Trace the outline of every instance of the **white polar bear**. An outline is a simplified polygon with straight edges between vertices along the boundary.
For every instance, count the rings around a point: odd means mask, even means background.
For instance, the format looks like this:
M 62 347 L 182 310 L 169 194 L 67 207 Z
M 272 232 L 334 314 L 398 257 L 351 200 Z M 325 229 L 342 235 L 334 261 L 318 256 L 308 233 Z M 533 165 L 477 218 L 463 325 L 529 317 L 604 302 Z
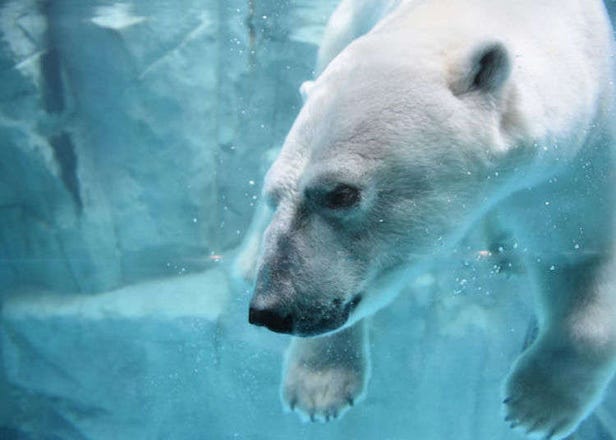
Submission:
M 597 404 L 616 367 L 616 271 L 614 167 L 612 32 L 600 0 L 494 0 L 344 1 L 333 18 L 320 57 L 324 70 L 313 83 L 305 86 L 306 101 L 266 179 L 264 191 L 274 212 L 265 231 L 249 322 L 296 336 L 287 355 L 283 397 L 290 406 L 319 421 L 338 416 L 362 394 L 369 373 L 363 318 L 389 303 L 406 281 L 439 257 L 454 252 L 462 237 L 489 212 L 497 209 L 526 251 L 526 266 L 534 277 L 540 332 L 534 343 L 517 359 L 504 385 L 505 419 L 534 438 L 561 439 L 569 435 Z

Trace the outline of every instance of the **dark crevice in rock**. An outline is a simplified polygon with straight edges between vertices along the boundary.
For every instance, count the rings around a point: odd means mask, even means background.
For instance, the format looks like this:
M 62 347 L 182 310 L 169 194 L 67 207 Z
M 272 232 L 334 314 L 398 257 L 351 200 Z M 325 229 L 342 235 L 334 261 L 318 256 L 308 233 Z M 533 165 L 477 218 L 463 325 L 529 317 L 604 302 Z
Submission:
M 74 145 L 70 136 L 65 132 L 61 132 L 60 134 L 49 138 L 49 142 L 54 152 L 54 156 L 60 168 L 60 176 L 65 186 L 79 210 L 81 211 L 83 207 L 77 173 L 77 158 Z
M 42 86 L 42 99 L 44 108 L 47 113 L 54 114 L 58 114 L 63 112 L 65 107 L 64 96 L 64 89 L 62 81 L 61 69 L 59 53 L 55 48 L 51 48 L 41 56 L 40 63 L 41 74 L 43 79 Z
M 47 33 L 48 50 L 41 56 L 40 62 L 42 97 L 42 104 L 45 112 L 51 115 L 60 115 L 66 111 L 65 89 L 62 72 L 62 62 L 60 54 L 56 47 L 52 30 L 51 28 Z M 65 131 L 48 137 L 49 144 L 53 150 L 54 157 L 60 169 L 60 177 L 65 187 L 71 196 L 80 213 L 83 208 L 79 182 L 77 173 L 78 163 L 75 147 L 70 135 Z M 49 5 L 46 1 L 43 5 L 43 10 L 46 16 L 49 17 Z
M 249 65 L 252 71 L 256 64 L 256 58 L 255 54 L 256 48 L 256 38 L 257 32 L 255 22 L 255 0 L 248 0 L 248 15 L 246 18 L 246 26 L 248 30 L 249 50 Z

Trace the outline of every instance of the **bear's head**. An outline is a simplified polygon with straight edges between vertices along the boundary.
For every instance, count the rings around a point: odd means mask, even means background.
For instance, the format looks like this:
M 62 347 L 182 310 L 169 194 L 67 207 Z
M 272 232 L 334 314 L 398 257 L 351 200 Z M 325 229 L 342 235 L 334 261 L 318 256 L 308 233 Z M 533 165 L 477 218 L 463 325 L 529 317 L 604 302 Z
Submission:
M 374 37 L 357 40 L 341 53 L 314 83 L 277 159 L 267 174 L 263 192 L 273 210 L 272 220 L 264 234 L 254 294 L 250 306 L 250 322 L 280 332 L 303 336 L 312 336 L 331 332 L 353 323 L 389 302 L 411 272 L 436 253 L 443 252 L 462 230 L 486 192 L 486 177 L 509 138 L 506 133 L 510 76 L 510 60 L 504 45 L 495 41 L 443 52 L 428 42 L 410 56 L 406 45 L 392 44 L 395 38 L 390 35 L 385 40 Z

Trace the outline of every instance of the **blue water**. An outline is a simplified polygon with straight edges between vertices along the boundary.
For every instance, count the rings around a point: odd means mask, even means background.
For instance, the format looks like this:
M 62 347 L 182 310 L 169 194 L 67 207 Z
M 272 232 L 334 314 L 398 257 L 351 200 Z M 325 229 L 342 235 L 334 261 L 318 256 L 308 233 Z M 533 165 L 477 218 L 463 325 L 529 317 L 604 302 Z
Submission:
M 116 3 L 102 0 L 5 0 L 0 3 L 0 221 L 0 440 L 9 439 L 457 439 L 522 439 L 502 421 L 500 385 L 523 346 L 534 321 L 529 305 L 515 293 L 528 287 L 524 274 L 501 275 L 484 262 L 460 259 L 415 282 L 392 306 L 376 315 L 371 323 L 372 374 L 366 395 L 340 420 L 330 423 L 304 423 L 294 414 L 285 412 L 279 394 L 283 353 L 290 338 L 247 325 L 250 287 L 233 276 L 233 263 L 258 204 L 263 176 L 301 106 L 300 83 L 312 78 L 318 46 L 327 19 L 337 4 L 332 0 L 136 0 Z M 613 384 L 603 404 L 581 427 L 574 439 L 616 439 L 616 389 Z

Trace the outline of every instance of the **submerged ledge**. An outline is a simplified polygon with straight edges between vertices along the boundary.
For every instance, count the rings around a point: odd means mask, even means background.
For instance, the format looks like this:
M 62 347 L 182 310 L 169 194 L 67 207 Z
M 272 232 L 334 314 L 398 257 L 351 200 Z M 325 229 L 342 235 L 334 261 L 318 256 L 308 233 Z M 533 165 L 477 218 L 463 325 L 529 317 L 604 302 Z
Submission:
M 124 319 L 136 319 L 145 318 L 166 320 L 185 317 L 193 317 L 215 321 L 223 312 L 229 300 L 229 284 L 225 273 L 218 269 L 212 269 L 206 272 L 156 280 L 132 285 L 108 292 L 93 295 L 75 294 L 71 295 L 40 293 L 21 294 L 5 300 L 2 313 L 16 319 L 29 317 L 36 318 L 44 317 L 48 318 L 67 317 L 96 320 L 117 318 Z

